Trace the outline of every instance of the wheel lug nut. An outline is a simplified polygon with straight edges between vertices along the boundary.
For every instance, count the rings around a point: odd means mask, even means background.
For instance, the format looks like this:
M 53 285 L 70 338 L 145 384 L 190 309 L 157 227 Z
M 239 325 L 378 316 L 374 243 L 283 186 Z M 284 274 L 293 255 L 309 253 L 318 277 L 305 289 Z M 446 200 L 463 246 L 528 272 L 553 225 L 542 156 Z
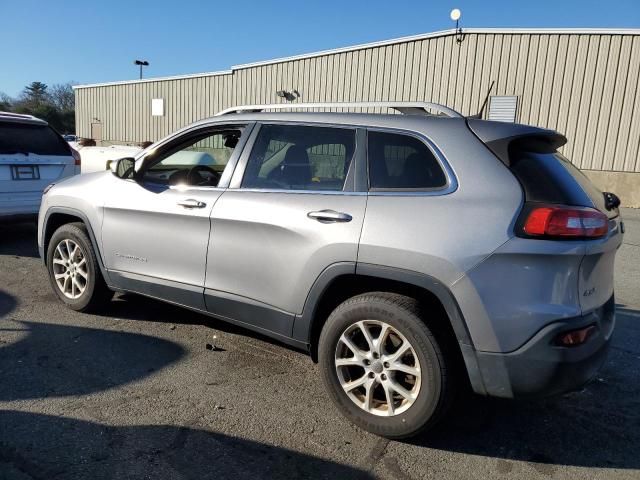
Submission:
M 376 375 L 372 372 L 369 372 L 368 377 L 370 378 L 374 378 L 375 376 Z
M 387 378 L 388 377 L 384 374 L 382 374 L 381 377 L 382 380 L 386 380 Z
M 373 356 L 376 360 L 377 359 L 379 358 L 379 354 L 375 352 L 374 351 Z
M 364 365 L 368 366 L 370 365 L 370 361 L 367 359 L 364 360 Z
M 388 362 L 384 362 L 384 368 L 389 368 L 389 364 Z

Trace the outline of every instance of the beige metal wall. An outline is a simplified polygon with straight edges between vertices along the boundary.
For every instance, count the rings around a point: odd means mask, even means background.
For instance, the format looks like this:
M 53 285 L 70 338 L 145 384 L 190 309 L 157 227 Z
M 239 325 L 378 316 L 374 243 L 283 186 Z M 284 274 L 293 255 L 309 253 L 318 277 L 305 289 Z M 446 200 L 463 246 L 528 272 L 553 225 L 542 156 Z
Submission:
M 640 52 L 640 34 L 536 33 L 467 33 L 460 47 L 451 34 L 305 58 L 237 68 L 230 73 L 189 78 L 125 83 L 107 86 L 76 88 L 76 121 L 78 134 L 88 138 L 91 134 L 91 123 L 100 120 L 104 143 L 126 143 L 156 140 L 189 123 L 212 115 L 224 108 L 238 104 L 283 102 L 275 95 L 276 90 L 300 91 L 300 101 L 425 100 L 443 103 L 467 114 L 477 113 L 492 80 L 496 81 L 492 95 L 518 95 L 517 121 L 555 129 L 565 133 L 570 141 L 563 151 L 580 168 L 599 171 L 640 172 L 640 95 L 639 88 Z M 164 98 L 164 117 L 151 116 L 151 98 Z

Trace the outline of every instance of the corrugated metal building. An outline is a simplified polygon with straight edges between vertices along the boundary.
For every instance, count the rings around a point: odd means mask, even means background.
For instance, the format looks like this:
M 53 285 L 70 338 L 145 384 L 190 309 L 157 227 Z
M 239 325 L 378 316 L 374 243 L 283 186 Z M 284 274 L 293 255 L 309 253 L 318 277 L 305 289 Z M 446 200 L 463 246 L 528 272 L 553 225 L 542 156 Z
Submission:
M 77 134 L 105 144 L 154 141 L 183 126 L 234 105 L 285 102 L 276 92 L 285 91 L 296 102 L 398 100 L 426 100 L 445 104 L 465 114 L 475 114 L 480 110 L 491 84 L 495 81 L 484 116 L 556 129 L 570 138 L 563 152 L 602 188 L 618 193 L 626 205 L 640 207 L 640 29 L 466 29 L 460 44 L 455 31 L 451 30 L 237 66 L 226 71 L 172 77 L 75 86 Z

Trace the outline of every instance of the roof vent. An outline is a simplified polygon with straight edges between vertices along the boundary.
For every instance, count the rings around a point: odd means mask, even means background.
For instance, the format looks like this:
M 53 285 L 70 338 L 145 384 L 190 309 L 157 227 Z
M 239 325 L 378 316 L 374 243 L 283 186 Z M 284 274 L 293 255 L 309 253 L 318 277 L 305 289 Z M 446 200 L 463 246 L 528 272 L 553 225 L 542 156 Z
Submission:
M 516 121 L 517 103 L 518 96 L 491 96 L 488 115 L 488 119 L 490 120 L 514 123 Z

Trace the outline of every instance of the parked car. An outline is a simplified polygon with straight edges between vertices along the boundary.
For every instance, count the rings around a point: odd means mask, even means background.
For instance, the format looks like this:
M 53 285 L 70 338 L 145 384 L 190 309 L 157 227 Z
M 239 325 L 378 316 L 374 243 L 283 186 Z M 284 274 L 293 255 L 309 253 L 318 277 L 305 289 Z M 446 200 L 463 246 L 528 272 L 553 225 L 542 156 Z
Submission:
M 20 218 L 38 215 L 43 189 L 49 184 L 71 176 L 77 173 L 80 167 L 80 156 L 45 121 L 29 115 L 0 112 L 0 219 Z
M 119 159 L 109 172 L 74 177 L 50 188 L 40 210 L 38 241 L 54 292 L 71 310 L 97 310 L 117 291 L 134 292 L 193 309 L 259 332 L 307 351 L 317 360 L 330 397 L 346 417 L 364 429 L 389 438 L 405 438 L 432 426 L 448 410 L 458 386 L 467 383 L 478 394 L 509 398 L 551 395 L 579 388 L 596 374 L 606 355 L 614 325 L 613 267 L 624 232 L 616 196 L 598 191 L 583 174 L 557 151 L 567 140 L 557 132 L 529 126 L 466 118 L 446 107 L 437 104 L 376 102 L 363 104 L 280 105 L 236 107 L 176 132 L 133 158 Z M 278 109 L 355 107 L 393 107 L 404 115 L 272 111 Z M 176 161 L 187 152 L 207 153 L 209 164 Z M 427 115 L 427 109 L 439 111 L 441 116 Z

